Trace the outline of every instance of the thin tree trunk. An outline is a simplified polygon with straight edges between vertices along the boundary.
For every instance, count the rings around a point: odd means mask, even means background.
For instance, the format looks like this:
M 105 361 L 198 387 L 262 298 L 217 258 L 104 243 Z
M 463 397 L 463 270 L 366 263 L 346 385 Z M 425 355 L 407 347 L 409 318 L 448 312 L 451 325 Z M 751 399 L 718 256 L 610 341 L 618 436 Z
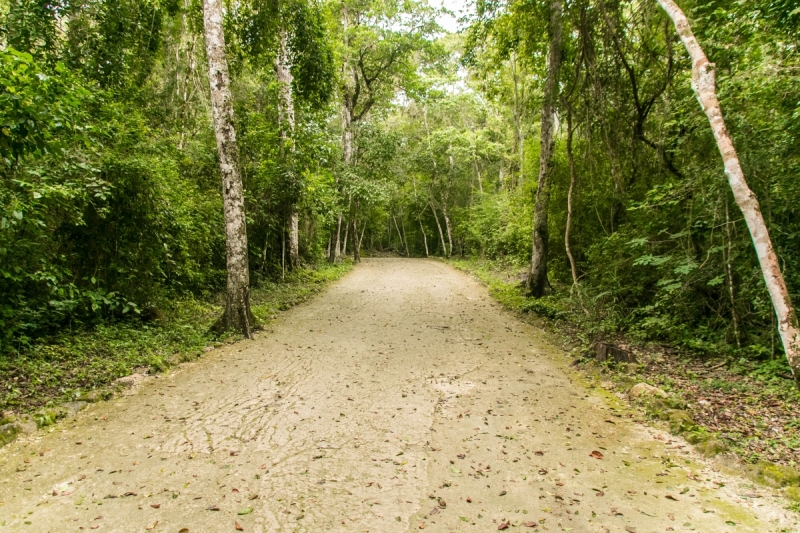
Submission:
M 548 58 L 548 70 L 544 93 L 541 121 L 541 139 L 540 164 L 534 210 L 534 225 L 532 235 L 532 256 L 531 269 L 527 281 L 527 292 L 534 297 L 542 297 L 549 285 L 547 275 L 548 245 L 548 227 L 549 183 L 553 170 L 552 156 L 554 145 L 554 133 L 555 111 L 559 89 L 559 77 L 562 58 L 562 23 L 563 0 L 550 0 L 550 38 Z
M 523 98 L 520 97 L 518 85 L 519 85 L 517 69 L 517 61 L 516 54 L 512 53 L 510 61 L 512 71 L 513 91 L 514 96 L 513 113 L 513 120 L 515 128 L 519 170 L 519 177 L 517 183 L 517 187 L 521 186 L 524 180 L 524 134 L 522 130 L 522 115 L 524 111 L 523 102 Z
M 293 77 L 291 73 L 291 67 L 288 46 L 288 34 L 285 28 L 281 27 L 279 34 L 279 45 L 275 60 L 275 69 L 279 92 L 278 105 L 278 118 L 281 141 L 281 149 L 282 157 L 285 163 L 294 155 L 295 149 L 294 135 L 295 127 L 295 118 L 292 88 Z M 299 218 L 296 198 L 290 198 L 288 219 L 289 253 L 289 266 L 292 270 L 299 266 Z
M 736 311 L 732 261 L 732 238 L 731 225 L 729 213 L 728 202 L 726 198 L 725 207 L 727 246 L 725 251 L 723 251 L 723 256 L 725 260 L 725 266 L 728 290 L 731 306 L 731 312 L 734 331 L 734 335 L 737 347 L 741 348 L 741 344 L 739 332 L 738 316 Z
M 342 247 L 341 254 L 342 256 L 346 256 L 346 250 L 349 231 L 349 229 L 350 225 L 348 223 L 345 227 L 345 231 L 344 236 L 342 243 Z
M 332 241 L 333 245 L 329 257 L 330 262 L 335 263 L 341 261 L 341 245 L 340 241 L 341 231 L 342 216 L 341 213 L 337 215 L 337 224 L 335 228 L 332 233 Z
M 346 5 L 342 3 L 342 18 L 345 55 L 342 66 L 343 94 L 341 111 L 342 123 L 342 140 L 343 162 L 346 169 L 351 165 L 353 151 L 353 134 L 352 127 L 353 123 L 354 89 L 355 82 L 352 69 L 348 55 L 349 51 L 349 13 Z M 335 239 L 336 244 L 333 251 L 334 255 L 329 259 L 333 262 L 339 262 L 343 253 L 339 248 L 342 215 L 339 213 Z M 346 224 L 346 230 L 350 226 Z
M 403 240 L 405 245 L 406 255 L 408 257 L 410 257 L 410 252 L 409 252 L 407 236 L 405 230 L 404 224 L 404 220 L 401 216 L 401 228 L 403 236 Z
M 449 246 L 449 250 L 446 257 L 451 257 L 453 248 L 453 243 L 452 228 L 450 219 L 446 209 L 446 203 L 443 203 L 442 208 L 443 216 L 445 220 L 446 229 L 448 238 Z
M 394 222 L 395 227 L 397 231 L 400 242 L 401 250 L 400 250 L 402 253 L 403 241 L 403 237 L 401 233 L 394 214 L 392 214 L 392 219 Z
M 572 222 L 573 208 L 573 198 L 576 181 L 573 147 L 572 109 L 568 106 L 567 111 L 567 149 L 570 177 L 570 183 L 567 200 L 567 214 L 565 234 L 565 249 L 570 263 L 573 286 L 570 292 L 576 289 L 580 304 L 586 314 L 589 315 L 589 311 L 585 307 L 578 280 L 577 269 L 575 260 L 571 250 L 570 241 L 570 235 Z
M 715 87 L 715 67 L 707 58 L 692 31 L 688 20 L 683 12 L 673 0 L 657 0 L 661 6 L 672 20 L 681 39 L 692 59 L 692 87 L 709 121 L 724 163 L 725 171 L 736 202 L 741 210 L 750 233 L 777 319 L 778 329 L 788 362 L 796 382 L 800 385 L 800 333 L 797 317 L 791 303 L 788 290 L 757 199 L 747 184 L 732 141 L 726 129 Z
M 420 225 L 424 243 L 426 258 L 429 257 L 429 251 L 428 247 L 426 234 L 421 219 L 418 219 Z
M 430 205 L 436 222 L 439 234 L 444 256 L 448 256 L 448 250 L 445 241 L 444 236 L 440 222 L 437 215 L 436 210 L 432 202 Z
M 357 224 L 357 217 L 353 217 L 353 221 L 352 223 L 354 232 L 353 235 L 353 257 L 354 263 L 360 262 L 360 247 L 358 231 Z
M 237 330 L 249 339 L 256 324 L 250 309 L 249 296 L 249 273 L 246 222 L 242 179 L 239 170 L 239 156 L 233 120 L 233 109 L 224 35 L 221 0 L 203 0 L 203 7 L 205 40 L 208 63 L 212 114 L 221 174 L 226 237 L 227 267 L 226 302 L 223 315 L 215 325 L 216 331 Z

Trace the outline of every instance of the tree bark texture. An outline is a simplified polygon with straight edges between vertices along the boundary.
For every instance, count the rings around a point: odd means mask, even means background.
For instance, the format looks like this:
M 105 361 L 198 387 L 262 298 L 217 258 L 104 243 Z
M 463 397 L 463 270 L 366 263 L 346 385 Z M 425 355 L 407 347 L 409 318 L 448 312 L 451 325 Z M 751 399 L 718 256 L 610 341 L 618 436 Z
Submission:
M 279 95 L 278 102 L 278 117 L 281 142 L 281 152 L 285 161 L 287 154 L 291 157 L 295 150 L 294 134 L 295 128 L 295 118 L 292 89 L 293 77 L 291 73 L 291 64 L 288 46 L 288 33 L 283 26 L 280 30 L 278 51 L 275 58 L 275 69 Z M 299 255 L 299 217 L 296 198 L 291 198 L 288 215 L 289 259 L 289 265 L 292 270 L 299 267 L 300 260 Z
M 233 110 L 223 28 L 223 18 L 221 0 L 203 0 L 203 7 L 205 42 L 208 64 L 212 114 L 222 181 L 223 202 L 226 231 L 227 269 L 226 304 L 224 313 L 214 328 L 220 331 L 237 330 L 246 337 L 250 339 L 255 320 L 250 310 L 249 295 L 249 273 L 246 225 L 242 179 L 239 170 L 239 157 L 233 120 Z
M 553 170 L 552 156 L 554 145 L 554 131 L 555 113 L 559 90 L 559 77 L 562 58 L 562 24 L 563 0 L 550 0 L 550 39 L 548 57 L 548 69 L 543 98 L 541 121 L 541 144 L 538 181 L 534 209 L 534 223 L 532 235 L 532 256 L 531 269 L 527 281 L 527 292 L 534 297 L 542 297 L 548 286 L 547 270 L 548 250 L 548 227 L 549 183 Z
M 708 119 L 723 160 L 725 172 L 735 200 L 742 212 L 753 242 L 756 253 L 775 312 L 779 332 L 786 356 L 796 382 L 800 383 L 800 332 L 797 317 L 791 303 L 788 290 L 757 199 L 747 184 L 732 140 L 726 128 L 715 88 L 715 65 L 709 61 L 694 35 L 687 17 L 673 0 L 657 0 L 660 5 L 672 20 L 680 37 L 692 60 L 692 87 L 702 108 Z

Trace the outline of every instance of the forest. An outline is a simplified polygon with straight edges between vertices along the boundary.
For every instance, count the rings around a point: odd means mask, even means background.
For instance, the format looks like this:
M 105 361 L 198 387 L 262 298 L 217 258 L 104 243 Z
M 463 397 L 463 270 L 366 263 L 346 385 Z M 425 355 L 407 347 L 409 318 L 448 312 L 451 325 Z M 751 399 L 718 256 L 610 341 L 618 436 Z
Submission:
M 800 335 L 791 302 L 800 299 L 800 57 L 800 7 L 792 0 L 478 0 L 457 13 L 459 32 L 449 32 L 439 23 L 449 10 L 422 0 L 1 0 L 0 9 L 0 357 L 6 371 L 34 353 L 69 360 L 70 349 L 46 351 L 71 336 L 157 328 L 177 306 L 214 304 L 214 323 L 204 323 L 198 345 L 229 330 L 248 338 L 270 315 L 251 311 L 251 291 L 295 279 L 307 284 L 315 273 L 372 256 L 437 257 L 499 272 L 518 286 L 525 311 L 574 323 L 585 341 L 624 339 L 672 346 L 695 357 L 721 356 L 746 361 L 770 378 L 787 381 L 800 367 Z M 9 383 L 4 404 L 20 401 Z

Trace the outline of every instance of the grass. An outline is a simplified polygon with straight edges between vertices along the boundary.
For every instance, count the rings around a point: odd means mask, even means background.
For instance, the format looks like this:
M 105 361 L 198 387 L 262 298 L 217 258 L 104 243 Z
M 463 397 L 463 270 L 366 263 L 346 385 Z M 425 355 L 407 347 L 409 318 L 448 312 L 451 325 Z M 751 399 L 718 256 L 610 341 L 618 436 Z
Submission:
M 213 335 L 209 329 L 222 311 L 221 303 L 186 297 L 164 303 L 160 309 L 163 313 L 163 319 L 148 323 L 137 320 L 98 325 L 90 329 L 63 332 L 51 338 L 40 341 L 18 354 L 0 356 L 0 412 L 9 410 L 24 413 L 85 397 L 91 391 L 107 387 L 116 379 L 140 371 L 162 372 L 177 362 L 193 359 L 202 355 L 207 347 L 238 340 L 238 336 L 230 334 L 220 338 Z M 333 265 L 325 263 L 316 267 L 289 274 L 286 279 L 278 282 L 266 282 L 251 291 L 251 309 L 261 324 L 266 324 L 278 313 L 306 300 L 350 270 L 351 263 Z
M 528 265 L 474 259 L 455 259 L 447 262 L 475 276 L 487 286 L 491 295 L 507 308 L 518 312 L 535 314 L 572 345 L 580 346 L 574 354 L 583 361 L 582 368 L 621 392 L 626 392 L 634 383 L 645 382 L 661 388 L 683 403 L 687 412 L 700 429 L 714 435 L 745 462 L 753 463 L 763 461 L 794 467 L 800 466 L 800 423 L 796 422 L 795 407 L 800 399 L 800 394 L 791 381 L 779 376 L 786 371 L 783 361 L 759 361 L 709 353 L 696 354 L 684 348 L 628 338 L 616 331 L 608 332 L 598 325 L 597 320 L 584 314 L 576 302 L 571 302 L 563 289 L 559 294 L 535 300 L 525 297 L 520 286 L 520 275 Z M 629 346 L 640 360 L 638 365 L 599 365 L 593 360 L 592 342 L 601 340 Z

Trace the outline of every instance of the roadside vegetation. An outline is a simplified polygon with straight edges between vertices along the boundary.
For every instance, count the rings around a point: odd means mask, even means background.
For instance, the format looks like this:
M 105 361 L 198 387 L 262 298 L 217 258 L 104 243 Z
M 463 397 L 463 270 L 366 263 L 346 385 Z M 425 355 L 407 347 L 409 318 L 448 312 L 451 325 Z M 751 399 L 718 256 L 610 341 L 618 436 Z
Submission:
M 670 392 L 695 423 L 747 460 L 795 464 L 799 433 L 791 417 L 800 362 L 800 331 L 792 302 L 800 299 L 800 16 L 794 0 L 576 0 L 512 0 L 466 4 L 455 33 L 440 26 L 447 14 L 425 1 L 223 0 L 0 0 L 0 407 L 23 412 L 79 397 L 141 367 L 160 371 L 182 358 L 194 358 L 214 343 L 253 336 L 278 309 L 304 297 L 344 272 L 343 260 L 358 262 L 362 253 L 447 258 L 483 277 L 496 297 L 511 308 L 560 323 L 578 346 L 641 353 L 642 362 L 623 370 L 599 369 L 623 384 L 639 378 Z

